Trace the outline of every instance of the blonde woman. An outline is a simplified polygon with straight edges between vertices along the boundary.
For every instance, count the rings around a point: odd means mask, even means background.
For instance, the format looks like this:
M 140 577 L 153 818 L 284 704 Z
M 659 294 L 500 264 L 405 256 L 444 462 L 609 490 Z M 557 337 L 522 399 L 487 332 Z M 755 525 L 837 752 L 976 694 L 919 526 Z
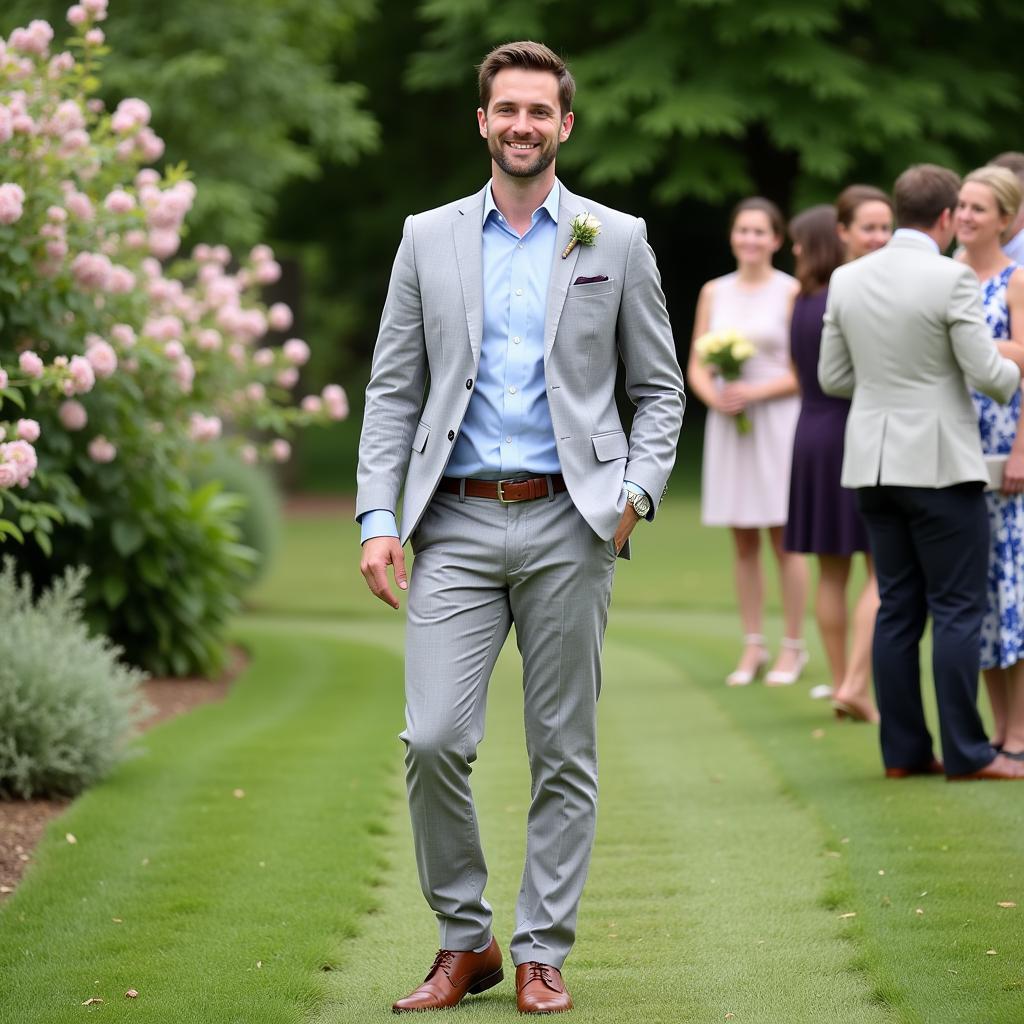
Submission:
M 734 329 L 753 343 L 758 352 L 743 365 L 741 380 L 726 384 L 702 364 L 695 346 L 691 346 L 688 373 L 689 387 L 707 407 L 702 477 L 702 520 L 705 525 L 730 527 L 735 549 L 735 584 L 744 639 L 740 660 L 725 682 L 732 686 L 748 685 L 766 668 L 770 658 L 763 631 L 764 589 L 761 556 L 761 531 L 766 529 L 779 569 L 785 631 L 778 656 L 764 680 L 768 685 L 787 685 L 796 682 L 807 660 L 802 631 L 807 591 L 807 570 L 803 556 L 783 550 L 782 535 L 787 514 L 791 454 L 799 405 L 796 378 L 789 361 L 789 321 L 799 283 L 773 266 L 773 258 L 785 239 L 781 211 L 767 199 L 755 196 L 741 201 L 732 214 L 729 238 L 737 270 L 703 285 L 695 317 L 694 340 L 710 330 Z M 740 432 L 736 418 L 742 412 L 749 418 L 751 430 Z
M 1005 457 L 1000 489 L 987 493 L 990 534 L 990 551 L 987 609 L 981 632 L 981 664 L 995 719 L 993 745 L 1017 760 L 1024 760 L 1024 496 L 1024 432 L 1018 431 L 1021 409 L 1021 391 L 1005 406 L 977 392 L 972 393 L 985 455 Z M 1016 175 L 1006 168 L 989 166 L 974 171 L 963 180 L 954 220 L 960 250 L 957 257 L 973 269 L 980 282 L 986 318 L 997 344 L 1024 343 L 1024 271 L 1002 251 L 1021 204 L 1022 190 Z

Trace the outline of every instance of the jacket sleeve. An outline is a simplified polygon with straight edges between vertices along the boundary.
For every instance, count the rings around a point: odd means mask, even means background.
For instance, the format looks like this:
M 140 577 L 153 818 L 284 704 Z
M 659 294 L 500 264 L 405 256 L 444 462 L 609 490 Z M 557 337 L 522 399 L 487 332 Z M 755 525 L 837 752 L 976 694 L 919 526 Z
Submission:
M 427 362 L 420 291 L 415 259 L 414 218 L 410 217 L 405 222 L 402 239 L 394 264 L 373 357 L 370 380 L 367 386 L 365 406 L 359 449 L 357 480 L 356 519 L 369 510 L 381 509 L 395 512 L 411 455 L 411 445 L 422 404 L 427 375 Z
M 627 256 L 617 326 L 617 345 L 625 367 L 626 394 L 636 407 L 630 435 L 625 478 L 642 488 L 652 499 L 652 507 L 647 519 L 653 519 L 675 461 L 677 444 L 685 405 L 684 385 L 654 254 L 646 239 L 646 227 L 641 218 L 634 225 Z
M 838 301 L 835 274 L 829 291 L 823 323 L 818 368 L 819 383 L 824 392 L 834 396 L 848 398 L 852 396 L 855 384 L 855 377 L 853 365 L 847 341 L 838 322 L 837 309 Z
M 1009 402 L 1020 383 L 1020 372 L 1016 364 L 1000 355 L 985 320 L 979 287 L 975 276 L 969 268 L 964 267 L 951 293 L 948 311 L 949 332 L 954 355 L 969 385 L 1001 403 Z

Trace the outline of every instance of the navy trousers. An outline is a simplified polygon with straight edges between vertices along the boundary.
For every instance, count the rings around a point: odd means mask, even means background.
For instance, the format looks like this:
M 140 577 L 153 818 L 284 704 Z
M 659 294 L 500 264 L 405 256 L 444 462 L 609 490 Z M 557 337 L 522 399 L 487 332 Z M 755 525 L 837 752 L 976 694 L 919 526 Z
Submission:
M 873 664 L 876 696 L 881 717 L 880 738 L 885 767 L 916 768 L 926 765 L 933 756 L 932 738 L 925 723 L 920 684 L 920 642 L 929 612 L 933 622 L 933 666 L 943 757 L 947 775 L 967 774 L 988 765 L 997 755 L 987 738 L 977 707 L 980 629 L 986 606 L 986 581 L 989 552 L 989 527 L 981 483 L 964 483 L 945 488 L 882 486 L 858 489 L 859 506 L 866 523 L 877 572 L 881 602 L 874 633 Z

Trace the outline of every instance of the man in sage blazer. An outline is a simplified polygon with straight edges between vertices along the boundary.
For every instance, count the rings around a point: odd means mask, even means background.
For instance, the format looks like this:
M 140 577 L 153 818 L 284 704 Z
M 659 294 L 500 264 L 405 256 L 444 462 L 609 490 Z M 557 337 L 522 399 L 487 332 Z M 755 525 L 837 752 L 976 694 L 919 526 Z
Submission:
M 484 891 L 487 874 L 468 780 L 483 729 L 488 679 L 513 623 L 522 658 L 527 746 L 532 777 L 525 863 L 511 948 L 520 1011 L 545 1014 L 572 1006 L 560 972 L 574 939 L 577 910 L 593 842 L 597 794 L 596 707 L 601 681 L 600 657 L 615 563 L 639 518 L 653 519 L 672 469 L 683 410 L 683 385 L 656 265 L 642 221 L 572 195 L 555 177 L 555 154 L 572 130 L 573 79 L 561 59 L 541 44 L 522 42 L 499 47 L 481 64 L 478 126 L 491 154 L 492 180 L 474 196 L 406 219 L 374 354 L 360 445 L 357 509 L 363 536 L 362 572 L 373 594 L 398 608 L 387 574 L 389 564 L 400 589 L 410 589 L 406 637 L 406 769 L 416 857 L 423 891 L 440 924 L 440 949 L 422 985 L 393 1005 L 396 1011 L 446 1008 L 501 981 L 503 968 Z M 617 413 L 614 385 L 621 360 L 627 394 L 637 407 L 628 436 Z M 401 545 L 410 538 L 416 559 L 408 582 Z M 401 531 L 394 515 L 404 488 Z
M 946 772 L 949 778 L 1024 778 L 1024 766 L 1000 755 L 989 744 L 977 708 L 980 627 L 986 604 L 989 533 L 983 489 L 987 476 L 969 386 L 1006 403 L 1019 385 L 1024 351 L 1014 356 L 1018 364 L 1000 355 L 984 320 L 977 279 L 968 267 L 940 255 L 952 242 L 952 211 L 958 199 L 959 179 L 951 170 L 920 164 L 902 174 L 893 187 L 898 228 L 888 246 L 836 270 L 830 283 L 818 374 L 825 392 L 853 398 L 846 429 L 842 484 L 857 490 L 877 570 L 881 604 L 875 627 L 873 666 L 881 723 L 881 746 L 887 777 Z M 933 621 L 933 663 L 944 766 L 935 757 L 922 706 L 918 647 L 930 611 Z

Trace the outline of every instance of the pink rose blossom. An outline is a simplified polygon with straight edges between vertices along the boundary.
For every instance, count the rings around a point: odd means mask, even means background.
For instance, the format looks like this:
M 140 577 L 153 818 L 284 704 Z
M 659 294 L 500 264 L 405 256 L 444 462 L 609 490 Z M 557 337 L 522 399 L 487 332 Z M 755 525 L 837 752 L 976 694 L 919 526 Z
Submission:
M 222 342 L 222 338 L 219 332 L 213 329 L 204 329 L 198 333 L 197 339 L 197 343 L 200 350 L 209 352 L 220 349 Z
M 116 458 L 117 450 L 115 446 L 103 435 L 98 435 L 89 442 L 87 449 L 90 458 L 97 463 L 102 464 L 106 464 L 111 462 Z
M 37 126 L 35 121 L 31 116 L 26 113 L 15 114 L 12 120 L 12 129 L 16 134 L 29 135 L 34 135 L 37 131 Z
M 250 444 L 245 444 L 240 451 L 240 456 L 243 462 L 248 465 L 255 465 L 258 461 L 258 453 L 256 448 Z
M 329 416 L 331 420 L 340 421 L 346 419 L 349 413 L 349 406 L 346 393 L 340 385 L 334 384 L 329 384 L 323 388 L 321 394 Z
M 47 126 L 48 131 L 52 134 L 60 136 L 66 135 L 70 132 L 84 129 L 86 124 L 84 115 L 81 108 L 75 100 L 65 100 L 59 104 Z
M 14 133 L 13 124 L 13 116 L 7 106 L 0 105 L 0 144 L 6 143 L 12 138 Z
M 105 208 L 110 212 L 117 214 L 127 213 L 134 209 L 136 205 L 136 201 L 132 195 L 122 189 L 114 189 L 109 193 L 104 202 Z
M 254 353 L 253 362 L 257 367 L 265 368 L 271 366 L 274 361 L 274 352 L 268 348 L 261 348 Z
M 248 384 L 245 390 L 246 396 L 251 402 L 259 402 L 263 400 L 266 394 L 264 386 L 258 382 Z
M 100 338 L 97 338 L 88 345 L 85 356 L 95 372 L 96 377 L 103 379 L 112 376 L 117 368 L 118 362 L 116 352 L 109 343 Z
M 103 44 L 105 40 L 105 35 L 101 28 L 92 28 L 86 32 L 84 39 L 87 44 L 98 46 Z
M 15 425 L 15 432 L 18 438 L 28 442 L 33 443 L 38 440 L 41 430 L 39 423 L 33 419 L 24 418 L 18 420 Z
M 164 346 L 164 355 L 169 359 L 176 361 L 181 359 L 185 354 L 185 349 L 181 342 L 177 340 L 170 340 Z
M 75 4 L 68 9 L 66 17 L 69 23 L 75 27 L 79 27 L 85 23 L 88 19 L 88 13 L 82 4 Z
M 229 356 L 238 367 L 244 366 L 246 361 L 246 348 L 241 344 L 236 342 L 230 345 L 228 349 Z
M 176 317 L 168 315 L 148 319 L 143 328 L 144 334 L 159 341 L 173 341 L 181 338 L 183 331 L 182 322 Z M 171 358 L 178 358 L 180 354 Z
M 293 315 L 292 311 L 288 305 L 284 303 L 275 303 L 270 308 L 268 312 L 268 322 L 270 327 L 276 331 L 286 331 L 290 329 L 293 323 Z
M 19 356 L 19 367 L 26 376 L 37 380 L 43 376 L 44 368 L 43 360 L 34 352 L 30 350 L 22 352 Z
M 75 432 L 82 430 L 88 422 L 87 412 L 82 404 L 75 400 L 65 400 L 58 408 L 58 417 L 62 426 L 68 431 Z
M 220 418 L 216 416 L 205 416 L 199 413 L 193 413 L 190 419 L 189 435 L 195 441 L 208 441 L 215 440 L 221 436 L 222 426 Z
M 258 263 L 269 261 L 274 259 L 274 253 L 269 245 L 261 244 L 254 247 L 250 252 L 249 257 L 251 262 Z
M 162 156 L 165 150 L 165 144 L 162 139 L 155 134 L 151 128 L 145 126 L 136 137 L 141 150 L 143 158 L 146 162 L 154 162 Z
M 72 273 L 81 288 L 96 290 L 103 290 L 108 286 L 113 268 L 113 264 L 107 256 L 101 253 L 82 252 L 77 255 L 72 262 L 71 267 Z
M 107 285 L 107 290 L 113 294 L 128 294 L 134 290 L 136 283 L 136 276 L 127 268 L 120 265 L 115 265 L 112 269 Z
M 129 349 L 135 346 L 137 338 L 134 329 L 128 324 L 119 323 L 112 326 L 110 333 L 112 339 L 125 349 Z
M 65 258 L 69 250 L 66 241 L 62 238 L 58 238 L 48 242 L 45 246 L 48 258 L 57 264 Z
M 309 346 L 304 340 L 293 338 L 285 342 L 283 349 L 284 356 L 290 363 L 296 366 L 304 365 L 309 360 L 311 353 Z
M 281 276 L 281 270 L 280 265 L 275 261 L 271 260 L 260 263 L 256 266 L 254 272 L 254 276 L 257 283 L 261 285 L 269 285 L 277 282 Z
M 68 368 L 70 379 L 65 382 L 64 389 L 67 396 L 87 393 L 92 390 L 95 384 L 96 376 L 92 364 L 84 357 L 76 355 L 71 358 Z
M 0 463 L 7 463 L 14 466 L 15 476 L 15 483 L 22 486 L 26 485 L 36 470 L 38 463 L 37 453 L 30 443 L 25 440 L 16 440 L 0 445 Z
M 294 367 L 287 367 L 278 372 L 275 378 L 276 383 L 283 388 L 290 389 L 298 382 L 299 376 L 299 371 Z
M 143 168 L 136 175 L 134 181 L 136 188 L 141 190 L 143 188 L 158 185 L 160 178 L 160 173 L 151 168 Z
M 47 217 L 49 221 L 55 224 L 63 224 L 67 219 L 67 212 L 62 206 L 52 205 L 47 210 Z
M 74 216 L 80 220 L 85 221 L 92 221 L 94 217 L 94 211 L 93 206 L 89 198 L 83 193 L 74 190 L 67 195 L 66 203 L 68 211 Z
M 175 364 L 174 375 L 176 380 L 183 393 L 187 394 L 191 393 L 192 388 L 195 375 L 195 370 L 193 362 L 188 356 L 185 356 Z
M 173 230 L 154 230 L 149 233 L 148 240 L 149 250 L 160 259 L 166 259 L 174 255 L 180 244 L 180 237 L 177 231 Z
M 54 34 L 52 27 L 45 21 L 38 19 L 31 22 L 27 28 L 17 28 L 10 34 L 9 43 L 11 50 L 26 54 L 41 56 L 46 55 L 49 45 L 53 38 Z
M 0 368 L 0 391 L 8 387 L 9 377 L 6 371 Z
M 0 490 L 12 488 L 19 482 L 19 476 L 18 467 L 12 462 L 0 461 Z
M 276 438 L 271 444 L 271 454 L 275 461 L 282 463 L 288 461 L 291 455 L 291 447 L 288 441 L 281 438 Z
M 18 221 L 24 213 L 23 206 L 25 199 L 25 193 L 19 185 L 11 183 L 0 184 L 0 224 L 10 225 Z
M 314 414 L 321 413 L 323 406 L 323 402 L 320 396 L 313 395 L 307 395 L 302 399 L 301 406 L 302 410 L 308 413 Z
M 76 129 L 66 133 L 61 140 L 61 144 L 58 150 L 58 155 L 63 158 L 67 158 L 84 149 L 89 145 L 90 140 L 88 134 L 84 130 Z
M 146 232 L 140 229 L 132 229 L 125 234 L 124 238 L 125 246 L 131 250 L 138 250 L 143 249 L 147 245 L 148 239 Z
M 111 127 L 114 132 L 120 135 L 125 135 L 133 132 L 149 124 L 151 116 L 151 109 L 145 101 L 137 98 L 127 98 L 120 102 L 111 118 Z
M 108 0 L 82 0 L 82 6 L 97 20 L 104 20 L 107 16 Z
M 105 105 L 103 100 L 99 98 L 93 98 L 87 101 L 86 105 L 89 111 L 95 114 L 101 114 L 105 109 Z
M 65 51 L 54 56 L 51 60 L 49 66 L 49 78 L 56 79 L 74 68 L 75 64 L 75 59 L 71 53 Z

